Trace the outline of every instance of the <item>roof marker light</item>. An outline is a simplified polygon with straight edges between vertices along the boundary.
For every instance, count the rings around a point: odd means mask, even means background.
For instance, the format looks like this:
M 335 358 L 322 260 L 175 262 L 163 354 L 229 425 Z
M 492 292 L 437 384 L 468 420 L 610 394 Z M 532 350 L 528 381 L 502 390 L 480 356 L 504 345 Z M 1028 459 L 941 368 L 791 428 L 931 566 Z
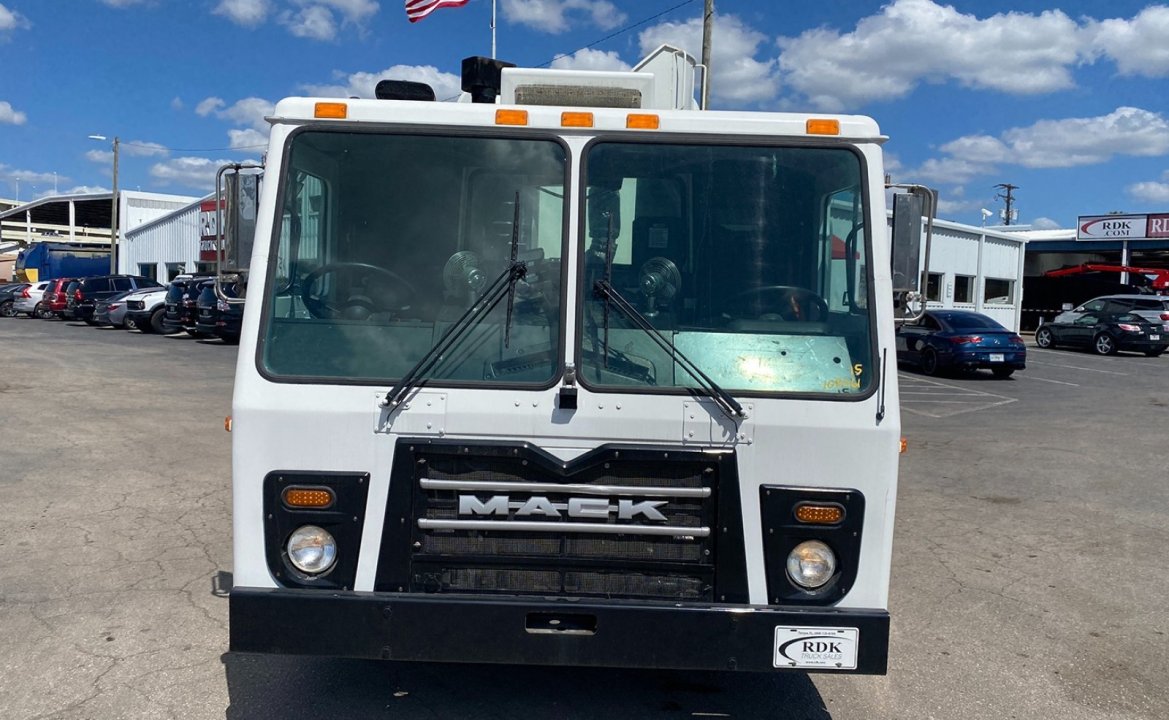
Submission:
M 495 121 L 497 125 L 503 125 L 524 126 L 528 125 L 528 113 L 526 110 L 506 109 L 500 109 L 496 111 L 496 117 Z
M 329 102 L 317 102 L 314 108 L 314 118 L 337 119 L 347 119 L 347 104 L 343 103 Z
M 561 116 L 561 123 L 562 127 L 575 127 L 590 128 L 594 126 L 594 117 L 592 112 L 563 112 Z
M 650 129 L 655 130 L 660 128 L 660 119 L 658 115 L 654 114 L 631 114 L 627 116 L 627 129 Z
M 825 119 L 813 118 L 806 121 L 806 133 L 812 135 L 840 135 L 840 125 L 839 120 L 833 119 Z

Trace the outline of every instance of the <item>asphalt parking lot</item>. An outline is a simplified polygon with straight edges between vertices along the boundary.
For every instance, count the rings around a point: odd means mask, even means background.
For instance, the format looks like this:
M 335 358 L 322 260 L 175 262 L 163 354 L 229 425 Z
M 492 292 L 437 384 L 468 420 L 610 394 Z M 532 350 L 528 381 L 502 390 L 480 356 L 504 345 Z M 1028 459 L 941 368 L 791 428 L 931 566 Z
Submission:
M 0 529 L 0 622 L 7 650 L 0 657 L 0 718 L 708 718 L 1165 718 L 1169 711 L 1169 612 L 1162 597 L 1169 581 L 1169 472 L 1166 468 L 1169 359 L 1127 354 L 1111 357 L 1029 348 L 1029 368 L 1004 381 L 985 375 L 931 378 L 902 373 L 903 422 L 909 442 L 899 490 L 891 604 L 893 623 L 889 676 L 744 675 L 402 664 L 227 655 L 227 601 L 231 570 L 230 437 L 222 428 L 229 407 L 236 349 L 183 336 L 162 337 L 60 322 L 0 319 L 0 483 L 7 511 Z

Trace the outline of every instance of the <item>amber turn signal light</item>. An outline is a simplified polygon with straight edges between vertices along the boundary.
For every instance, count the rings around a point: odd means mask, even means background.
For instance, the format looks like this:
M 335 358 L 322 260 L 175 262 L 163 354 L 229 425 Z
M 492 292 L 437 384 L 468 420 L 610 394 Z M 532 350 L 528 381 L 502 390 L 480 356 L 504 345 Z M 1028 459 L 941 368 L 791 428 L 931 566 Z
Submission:
M 294 509 L 323 509 L 332 506 L 334 502 L 334 496 L 331 489 L 320 487 L 297 487 L 293 486 L 284 490 L 282 497 L 284 504 L 288 507 Z
M 225 416 L 224 423 L 224 427 L 225 431 L 230 433 L 232 430 L 232 415 L 227 415 L 229 416 Z
M 347 118 L 347 105 L 344 103 L 328 102 L 317 102 L 314 108 L 314 118 L 337 119 L 343 119 Z
M 844 518 L 845 512 L 842 506 L 834 504 L 820 504 L 804 503 L 797 506 L 795 510 L 796 519 L 800 522 L 811 524 L 833 525 L 841 522 Z

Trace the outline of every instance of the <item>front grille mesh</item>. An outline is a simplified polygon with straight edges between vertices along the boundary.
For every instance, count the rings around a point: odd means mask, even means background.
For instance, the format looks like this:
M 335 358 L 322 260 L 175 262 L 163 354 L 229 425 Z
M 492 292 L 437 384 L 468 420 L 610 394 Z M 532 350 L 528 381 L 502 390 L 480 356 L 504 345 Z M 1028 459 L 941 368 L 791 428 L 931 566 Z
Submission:
M 702 460 L 612 463 L 569 477 L 553 478 L 517 458 L 434 455 L 418 458 L 414 481 L 413 530 L 410 578 L 412 592 L 442 592 L 705 601 L 713 600 L 715 552 L 713 537 L 638 534 L 633 527 L 629 533 L 566 532 L 561 528 L 575 519 L 540 516 L 533 519 L 548 523 L 548 531 L 505 531 L 456 528 L 419 528 L 416 519 L 467 520 L 458 514 L 459 495 L 474 494 L 481 503 L 500 493 L 519 503 L 536 494 L 555 503 L 566 503 L 572 492 L 475 490 L 475 483 L 564 483 L 626 487 L 711 488 L 707 498 L 654 498 L 667 501 L 659 510 L 667 519 L 656 523 L 685 528 L 715 527 L 716 469 Z M 468 483 L 458 490 L 421 488 L 421 478 Z M 491 516 L 472 519 L 505 522 L 517 520 L 512 517 Z M 627 491 L 625 496 L 640 501 L 647 498 Z M 653 524 L 646 517 L 631 522 Z M 611 512 L 608 525 L 619 523 Z

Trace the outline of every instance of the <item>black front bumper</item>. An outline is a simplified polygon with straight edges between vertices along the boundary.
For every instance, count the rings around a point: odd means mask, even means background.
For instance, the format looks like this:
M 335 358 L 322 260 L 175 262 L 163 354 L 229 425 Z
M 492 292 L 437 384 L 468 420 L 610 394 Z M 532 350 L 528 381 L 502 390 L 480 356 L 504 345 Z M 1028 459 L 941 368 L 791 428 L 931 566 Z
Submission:
M 860 637 L 856 669 L 830 671 L 880 675 L 886 673 L 890 616 L 884 611 L 618 601 L 604 602 L 527 598 L 248 588 L 235 588 L 230 595 L 230 650 L 236 652 L 295 654 L 397 660 L 666 669 L 775 671 L 776 626 L 858 628 Z

